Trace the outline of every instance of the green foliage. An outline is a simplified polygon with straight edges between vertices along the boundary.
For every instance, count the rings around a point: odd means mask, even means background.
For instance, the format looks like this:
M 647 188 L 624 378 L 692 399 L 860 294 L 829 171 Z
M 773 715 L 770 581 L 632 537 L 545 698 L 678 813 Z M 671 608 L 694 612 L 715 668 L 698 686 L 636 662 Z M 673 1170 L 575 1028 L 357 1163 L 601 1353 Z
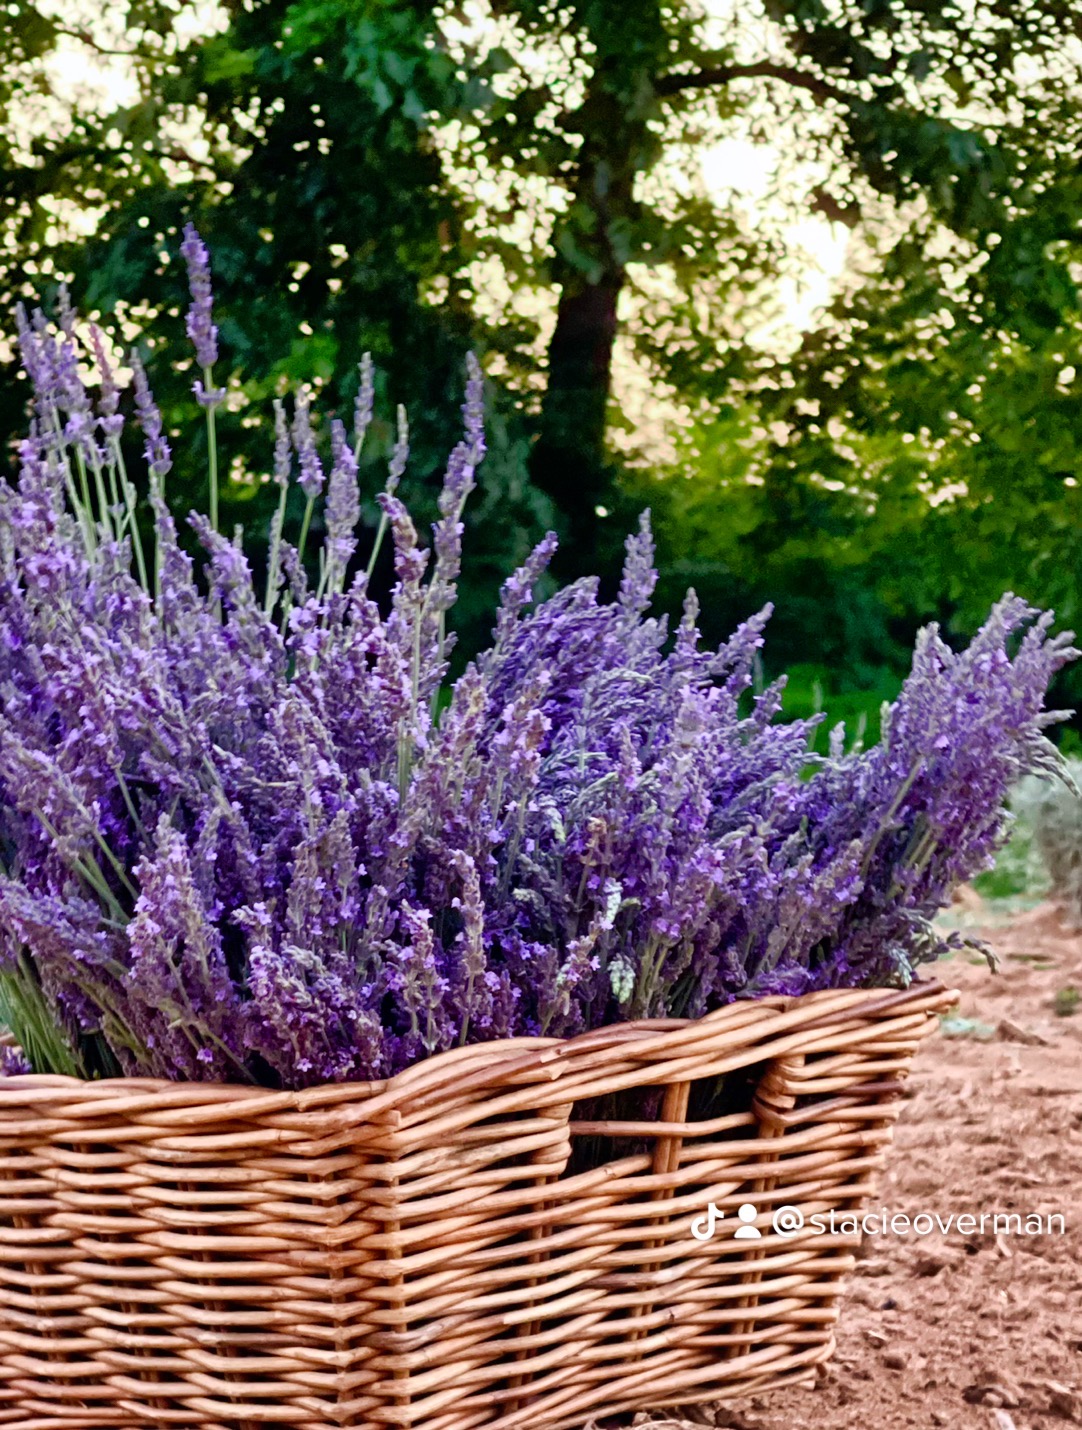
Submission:
M 1017 821 L 1012 826 L 1010 838 L 997 858 L 994 868 L 979 876 L 973 881 L 976 892 L 984 899 L 995 904 L 1004 905 L 1011 909 L 1034 904 L 1048 889 L 1047 877 L 1034 847 L 1032 827 Z
M 194 219 L 212 250 L 229 403 L 218 424 L 223 468 L 231 477 L 223 492 L 224 522 L 244 521 L 252 546 L 264 540 L 273 499 L 265 483 L 272 456 L 262 436 L 271 397 L 306 382 L 322 389 L 323 412 L 349 421 L 360 355 L 370 350 L 380 375 L 377 411 L 408 407 L 413 455 L 405 490 L 420 515 L 431 515 L 450 433 L 455 430 L 465 352 L 485 338 L 456 295 L 441 307 L 426 299 L 433 286 L 455 284 L 464 259 L 464 211 L 445 187 L 431 124 L 471 115 L 487 93 L 484 72 L 463 73 L 436 44 L 432 12 L 423 5 L 307 0 L 227 5 L 228 29 L 178 49 L 172 38 L 175 7 L 150 0 L 130 9 L 125 41 L 141 92 L 136 104 L 108 114 L 76 110 L 69 131 L 37 136 L 32 161 L 10 171 L 0 190 L 0 212 L 18 260 L 0 265 L 0 300 L 55 294 L 55 273 L 71 273 L 75 300 L 117 337 L 141 331 L 145 362 L 169 431 L 178 429 L 195 374 L 164 358 L 183 349 L 184 277 L 171 255 L 184 219 Z M 483 499 L 471 521 L 486 522 L 474 544 L 481 587 L 468 592 L 462 616 L 468 628 L 491 603 L 491 587 L 544 527 L 546 507 L 523 481 L 525 431 L 512 406 L 494 394 L 492 454 L 482 474 Z M 205 504 L 206 452 L 198 442 L 179 454 L 169 496 L 178 511 Z M 56 243 L 49 214 L 56 201 L 105 211 L 92 240 Z M 373 424 L 364 475 L 374 495 L 394 437 L 387 421 Z M 22 391 L 8 386 L 0 421 L 14 435 L 23 427 Z M 149 309 L 134 313 L 121 302 L 132 291 L 149 295 Z
M 1078 783 L 1082 773 L 1082 761 L 1068 760 L 1067 768 L 1073 785 L 1061 784 L 1045 789 L 1032 803 L 1032 818 L 1035 844 L 1042 860 L 1051 894 L 1060 902 L 1073 922 L 1082 924 L 1082 795 Z
M 82 1058 L 69 1041 L 46 1000 L 28 957 L 24 954 L 19 963 L 11 970 L 0 971 L 0 1026 L 11 1033 L 35 1072 L 85 1078 L 87 1074 Z
M 887 240 L 870 276 L 854 295 L 839 297 L 821 330 L 809 335 L 792 361 L 764 363 L 760 377 L 761 412 L 785 434 L 764 452 L 765 480 L 794 505 L 793 491 L 834 491 L 826 505 L 805 503 L 807 537 L 830 567 L 845 560 L 835 523 L 854 521 L 877 565 L 866 584 L 881 589 L 893 582 L 892 604 L 937 614 L 957 634 L 970 630 L 984 605 L 1006 587 L 1054 607 L 1068 626 L 1081 623 L 1082 559 L 1075 536 L 1082 511 L 1082 382 L 1075 366 L 1082 326 L 1077 278 L 1082 251 L 1077 222 L 1082 185 L 1076 157 L 1082 124 L 1064 86 L 1077 80 L 1049 59 L 1040 95 L 995 129 L 979 128 L 975 138 L 996 152 L 966 207 L 937 205 L 933 189 L 910 225 Z M 1082 690 L 1074 675 L 1063 683 L 1061 697 L 1075 704 Z M 1057 18 L 1077 33 L 1082 13 L 1066 6 Z M 944 174 L 953 193 L 964 181 L 952 169 Z
M 881 703 L 895 697 L 922 612 L 913 595 L 913 568 L 906 549 L 918 516 L 907 508 L 882 508 L 873 522 L 820 485 L 781 482 L 760 477 L 766 442 L 750 408 L 729 408 L 718 424 L 689 433 L 688 443 L 698 451 L 694 463 L 680 453 L 672 470 L 629 473 L 624 483 L 629 506 L 649 505 L 655 513 L 664 605 L 676 606 L 685 585 L 693 585 L 701 601 L 705 628 L 720 631 L 770 602 L 774 606 L 765 649 L 766 673 L 790 672 L 784 710 L 794 717 L 824 712 L 823 742 L 832 725 L 844 720 L 851 738 L 877 739 Z
M 882 707 L 897 697 L 902 682 L 893 671 L 883 670 L 877 684 L 869 688 L 848 689 L 845 674 L 834 667 L 811 664 L 797 664 L 789 668 L 783 699 L 783 713 L 786 718 L 799 719 L 821 713 L 824 717 L 811 747 L 821 754 L 826 753 L 830 732 L 840 723 L 845 726 L 847 747 L 871 745 L 879 740 Z
M 672 607 L 693 581 L 713 631 L 773 598 L 770 660 L 810 670 L 790 707 L 806 709 L 819 680 L 827 710 L 868 711 L 900 673 L 914 628 L 931 615 L 960 637 L 1006 585 L 1081 625 L 1080 509 L 1079 242 L 1078 0 L 980 0 L 970 7 L 919 0 L 766 0 L 761 20 L 720 30 L 692 3 L 487 0 L 488 27 L 469 28 L 471 9 L 412 0 L 225 0 L 222 29 L 180 42 L 173 0 L 128 0 L 109 35 L 66 32 L 51 10 L 25 3 L 0 13 L 0 303 L 53 291 L 58 274 L 72 274 L 76 299 L 120 337 L 139 337 L 169 426 L 177 426 L 193 375 L 164 361 L 183 324 L 183 280 L 163 256 L 191 216 L 213 251 L 231 410 L 221 421 L 225 521 L 242 520 L 255 546 L 266 529 L 268 453 L 255 437 L 271 396 L 304 381 L 323 387 L 323 408 L 348 417 L 357 359 L 370 349 L 382 374 L 381 410 L 406 403 L 414 432 L 410 503 L 426 515 L 455 422 L 462 355 L 476 346 L 493 374 L 493 446 L 470 539 L 482 580 L 464 598 L 466 627 L 491 603 L 491 587 L 552 519 L 585 542 L 590 566 L 610 569 L 631 507 L 654 505 Z M 764 348 L 753 334 L 779 313 L 777 278 L 798 271 L 785 226 L 809 210 L 851 227 L 855 265 L 830 311 L 793 354 Z M 657 422 L 617 413 L 608 388 L 618 316 L 630 350 L 693 422 L 679 475 L 658 468 L 645 435 Z M 48 109 L 48 60 L 60 44 L 123 49 L 136 83 L 135 102 Z M 738 192 L 707 188 L 694 161 L 702 147 L 726 137 L 762 146 L 766 193 L 756 213 Z M 193 447 L 175 474 L 170 496 L 179 510 L 202 502 L 206 454 Z M 22 430 L 25 392 L 0 381 L 0 437 Z M 367 477 L 373 491 L 393 435 L 388 423 L 373 429 Z M 632 450 L 625 472 L 605 448 L 606 421 Z M 536 378 L 556 307 L 545 393 Z M 147 310 L 123 307 L 129 292 L 149 294 Z
M 999 853 L 994 867 L 974 880 L 974 888 L 985 899 L 998 904 L 1006 911 L 1030 906 L 1049 893 L 1052 883 L 1041 845 L 1041 830 L 1048 803 L 1057 799 L 1060 788 L 1043 779 L 1027 778 L 1015 789 L 1010 800 L 1011 821 L 1009 837 Z

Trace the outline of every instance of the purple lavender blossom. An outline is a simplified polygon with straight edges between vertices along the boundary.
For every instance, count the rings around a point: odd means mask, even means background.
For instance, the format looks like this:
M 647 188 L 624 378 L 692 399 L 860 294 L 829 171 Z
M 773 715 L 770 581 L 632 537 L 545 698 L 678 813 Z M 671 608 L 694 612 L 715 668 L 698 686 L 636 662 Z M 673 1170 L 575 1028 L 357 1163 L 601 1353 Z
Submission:
M 257 584 L 241 546 L 192 513 L 198 559 L 183 548 L 161 487 L 172 458 L 142 366 L 133 358 L 135 409 L 144 436 L 156 549 L 153 584 L 140 569 L 131 513 L 77 483 L 78 466 L 102 462 L 94 430 L 119 443 L 121 414 L 100 336 L 91 335 L 102 381 L 96 407 L 80 384 L 70 309 L 56 333 L 41 314 L 19 316 L 20 349 L 35 388 L 35 421 L 19 452 L 19 480 L 0 495 L 0 972 L 27 961 L 67 1042 L 96 1040 L 127 1073 L 284 1086 L 385 1077 L 433 1053 L 478 1040 L 542 1034 L 564 1036 L 631 1017 L 698 1016 L 737 997 L 903 982 L 946 945 L 930 922 L 957 882 L 987 865 L 1004 833 L 1003 797 L 1021 773 L 1055 768 L 1042 699 L 1053 675 L 1076 654 L 1045 616 L 1006 596 L 965 651 L 953 652 L 933 627 L 919 637 L 910 676 L 870 751 L 809 756 L 813 722 L 779 723 L 781 685 L 752 694 L 768 611 L 749 619 L 717 650 L 702 644 L 692 592 L 674 634 L 649 608 L 657 577 L 648 516 L 630 538 L 618 598 L 607 604 L 589 579 L 537 600 L 556 541 L 549 535 L 504 585 L 491 644 L 442 695 L 462 553 L 463 511 L 484 452 L 481 368 L 470 362 L 461 442 L 451 454 L 427 547 L 397 493 L 409 446 L 404 413 L 380 505 L 394 547 L 395 589 L 383 613 L 354 566 L 359 503 L 356 449 L 373 415 L 372 368 L 363 366 L 351 437 L 332 419 L 327 482 L 308 394 L 298 394 L 292 428 L 275 404 L 274 479 L 280 491 L 265 581 Z M 308 514 L 324 495 L 319 585 L 310 589 L 297 541 L 284 539 L 293 446 Z M 194 300 L 188 326 L 201 362 L 217 359 L 205 249 L 192 229 L 184 237 Z
M 116 385 L 114 372 L 106 350 L 104 336 L 100 328 L 95 324 L 90 324 L 91 343 L 101 382 L 101 410 L 108 415 L 116 413 L 119 403 L 119 391 Z
M 314 501 L 322 491 L 324 483 L 324 473 L 318 454 L 310 414 L 310 401 L 306 392 L 301 391 L 296 394 L 293 428 L 293 439 L 300 466 L 299 484 L 307 499 Z
M 3 1044 L 0 1048 L 0 1078 L 30 1074 L 33 1070 L 31 1065 L 25 1054 L 18 1048 Z
M 374 375 L 371 354 L 365 353 L 359 365 L 360 382 L 354 409 L 354 454 L 358 457 L 373 415 L 374 399 Z
M 396 441 L 392 452 L 385 489 L 386 495 L 393 495 L 396 490 L 407 467 L 409 455 L 409 426 L 405 408 L 400 404 L 397 409 L 396 424 Z
M 194 225 L 190 222 L 185 225 L 181 253 L 186 263 L 191 302 L 186 321 L 187 333 L 194 347 L 198 364 L 205 371 L 212 368 L 218 357 L 218 330 L 212 320 L 212 290 L 209 257 L 207 250 Z
M 341 590 L 348 566 L 355 552 L 357 544 L 355 530 L 360 517 L 360 499 L 356 458 L 346 439 L 345 428 L 336 418 L 332 423 L 332 467 L 329 479 L 325 509 L 327 590 Z
M 283 403 L 277 397 L 274 401 L 275 427 L 274 464 L 274 481 L 282 489 L 288 488 L 291 471 L 291 449 L 289 431 Z
M 142 362 L 138 354 L 133 351 L 129 360 L 134 374 L 135 407 L 145 438 L 144 454 L 150 473 L 160 481 L 172 467 L 172 457 L 168 442 L 164 436 L 160 412 L 151 394 Z

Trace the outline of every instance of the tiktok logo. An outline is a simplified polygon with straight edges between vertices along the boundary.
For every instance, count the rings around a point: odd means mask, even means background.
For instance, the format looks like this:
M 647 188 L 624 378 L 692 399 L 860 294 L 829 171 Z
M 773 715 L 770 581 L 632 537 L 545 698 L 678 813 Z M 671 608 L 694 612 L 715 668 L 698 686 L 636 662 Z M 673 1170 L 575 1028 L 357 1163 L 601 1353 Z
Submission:
M 693 1220 L 691 1227 L 691 1234 L 696 1240 L 705 1241 L 713 1237 L 718 1224 L 724 1221 L 724 1215 L 713 1202 L 710 1202 L 705 1214 Z M 740 1205 L 737 1211 L 739 1224 L 733 1233 L 734 1239 L 761 1239 L 762 1234 L 755 1223 L 757 1213 L 755 1205 L 749 1202 Z

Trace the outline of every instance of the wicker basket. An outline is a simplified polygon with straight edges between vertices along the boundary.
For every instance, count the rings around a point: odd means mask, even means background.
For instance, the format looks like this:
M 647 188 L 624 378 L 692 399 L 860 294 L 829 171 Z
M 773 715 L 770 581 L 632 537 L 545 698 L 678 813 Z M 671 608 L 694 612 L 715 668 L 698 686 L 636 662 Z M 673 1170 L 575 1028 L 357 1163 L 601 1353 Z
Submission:
M 578 1426 L 591 1415 L 735 1397 L 804 1379 L 829 1355 L 843 1278 L 853 1264 L 856 1236 L 804 1233 L 788 1239 L 771 1230 L 776 1207 L 859 1209 L 890 1139 L 899 1090 L 915 1047 L 955 996 L 934 983 L 903 991 L 846 991 L 734 1004 L 697 1022 L 628 1023 L 565 1041 L 530 1039 L 472 1047 L 437 1056 L 381 1084 L 325 1086 L 302 1093 L 137 1080 L 84 1083 L 52 1076 L 0 1080 L 0 1424 L 35 1430 L 170 1426 L 239 1430 L 262 1426 L 520 1430 Z M 735 1238 L 738 1206 L 755 1205 L 759 1239 Z M 712 1201 L 726 1219 L 702 1241 L 691 1230 Z

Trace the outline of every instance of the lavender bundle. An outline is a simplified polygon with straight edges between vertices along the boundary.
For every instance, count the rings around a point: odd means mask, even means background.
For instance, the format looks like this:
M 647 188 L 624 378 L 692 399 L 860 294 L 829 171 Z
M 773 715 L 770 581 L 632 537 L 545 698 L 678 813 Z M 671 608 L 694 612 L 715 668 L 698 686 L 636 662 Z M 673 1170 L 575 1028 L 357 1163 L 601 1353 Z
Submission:
M 385 1076 L 448 1047 L 516 1035 L 562 1036 L 628 1018 L 700 1014 L 738 997 L 905 981 L 946 946 L 929 921 L 959 881 L 987 866 L 1004 833 L 1003 797 L 1019 775 L 1054 767 L 1042 703 L 1051 676 L 1077 653 L 1022 601 L 1006 596 L 967 651 L 954 655 L 930 628 L 876 748 L 845 754 L 840 730 L 826 759 L 809 755 L 809 723 L 778 724 L 782 684 L 750 694 L 767 612 L 744 624 L 720 650 L 702 648 L 692 593 L 676 632 L 648 613 L 655 576 L 648 519 L 630 540 L 619 598 L 602 604 L 594 581 L 580 581 L 537 605 L 532 594 L 556 546 L 550 535 L 504 586 L 491 645 L 440 699 L 453 638 L 446 627 L 460 572 L 463 510 L 484 452 L 481 372 L 470 363 L 462 440 L 450 457 L 429 547 L 395 492 L 408 458 L 404 421 L 391 463 L 376 541 L 393 541 L 396 584 L 386 616 L 368 594 L 375 554 L 360 562 L 357 458 L 373 409 L 371 366 L 363 364 L 352 432 L 335 420 L 324 452 L 306 395 L 276 409 L 273 474 L 280 494 L 261 591 L 239 540 L 218 533 L 216 467 L 211 470 L 211 518 L 188 517 L 203 556 L 197 564 L 184 550 L 164 493 L 172 455 L 138 360 L 132 359 L 135 414 L 144 438 L 154 541 L 145 548 L 121 447 L 120 394 L 99 334 L 89 331 L 98 380 L 83 384 L 78 320 L 65 304 L 56 329 L 39 313 L 19 319 L 22 354 L 36 397 L 16 483 L 0 487 L 0 1006 L 37 1070 L 241 1081 L 288 1087 Z M 216 333 L 206 250 L 192 230 L 184 239 L 194 301 L 188 325 L 203 375 L 196 387 L 214 454 Z M 325 531 L 314 590 L 306 576 L 313 509 L 322 500 Z M 286 540 L 286 496 L 295 479 L 307 498 L 297 544 Z

